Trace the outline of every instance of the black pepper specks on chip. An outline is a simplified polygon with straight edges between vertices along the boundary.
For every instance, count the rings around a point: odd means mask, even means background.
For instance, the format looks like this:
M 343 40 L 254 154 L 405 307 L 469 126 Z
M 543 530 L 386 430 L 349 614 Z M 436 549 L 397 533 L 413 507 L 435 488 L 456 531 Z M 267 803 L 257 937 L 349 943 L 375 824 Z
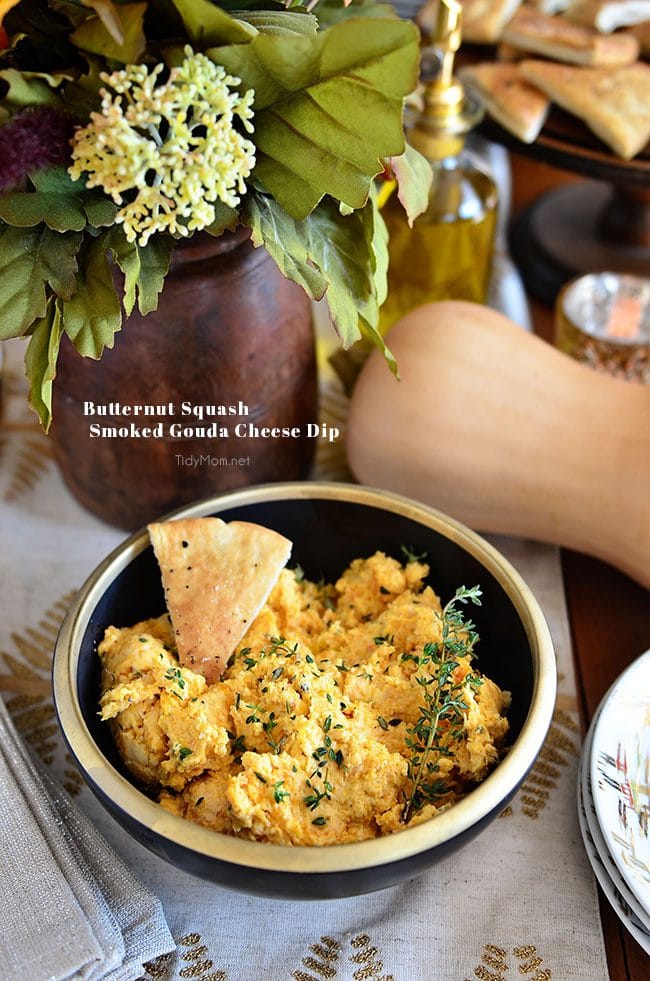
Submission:
M 183 540 L 182 542 L 182 546 L 183 548 L 187 548 L 189 544 L 187 541 Z

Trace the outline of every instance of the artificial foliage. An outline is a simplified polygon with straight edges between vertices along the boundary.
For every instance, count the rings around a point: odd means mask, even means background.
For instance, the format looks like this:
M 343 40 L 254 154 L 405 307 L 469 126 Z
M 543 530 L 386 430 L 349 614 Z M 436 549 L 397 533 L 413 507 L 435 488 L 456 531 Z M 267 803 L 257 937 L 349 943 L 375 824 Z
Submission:
M 52 391 L 60 342 L 65 333 L 81 355 L 99 359 L 136 306 L 143 315 L 156 309 L 174 247 L 197 231 L 219 236 L 242 225 L 250 228 L 253 245 L 266 248 L 284 275 L 301 285 L 312 299 L 327 298 L 334 326 L 346 347 L 364 335 L 384 347 L 376 325 L 386 291 L 387 235 L 377 202 L 374 180 L 388 168 L 399 183 L 399 196 L 411 220 L 426 206 L 428 170 L 404 143 L 402 104 L 416 86 L 419 54 L 417 29 L 374 0 L 323 0 L 315 5 L 286 7 L 271 0 L 148 0 L 134 4 L 111 0 L 0 0 L 0 339 L 29 336 L 25 362 L 30 384 L 30 401 L 47 430 L 51 420 Z

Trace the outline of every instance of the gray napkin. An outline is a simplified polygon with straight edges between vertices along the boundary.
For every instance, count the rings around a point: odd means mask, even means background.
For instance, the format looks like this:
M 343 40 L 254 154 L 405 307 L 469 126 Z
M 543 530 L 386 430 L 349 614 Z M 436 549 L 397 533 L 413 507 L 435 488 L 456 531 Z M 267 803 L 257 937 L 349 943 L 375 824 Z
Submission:
M 159 900 L 145 889 L 61 789 L 37 769 L 16 731 L 4 704 L 0 698 L 0 908 L 3 912 L 3 926 L 0 932 L 0 979 L 28 978 L 32 981 L 74 979 L 109 979 L 113 981 L 130 981 L 140 973 L 142 963 L 176 948 L 167 926 Z

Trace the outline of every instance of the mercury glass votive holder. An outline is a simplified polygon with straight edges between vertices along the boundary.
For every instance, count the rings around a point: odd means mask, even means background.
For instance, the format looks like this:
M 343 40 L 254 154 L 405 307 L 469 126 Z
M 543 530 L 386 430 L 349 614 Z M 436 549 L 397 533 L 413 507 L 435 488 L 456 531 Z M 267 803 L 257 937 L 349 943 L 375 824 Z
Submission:
M 650 384 L 650 280 L 626 274 L 610 272 L 599 272 L 584 275 L 572 280 L 564 286 L 558 295 L 555 308 L 555 343 L 557 347 L 577 360 L 599 371 L 627 380 Z

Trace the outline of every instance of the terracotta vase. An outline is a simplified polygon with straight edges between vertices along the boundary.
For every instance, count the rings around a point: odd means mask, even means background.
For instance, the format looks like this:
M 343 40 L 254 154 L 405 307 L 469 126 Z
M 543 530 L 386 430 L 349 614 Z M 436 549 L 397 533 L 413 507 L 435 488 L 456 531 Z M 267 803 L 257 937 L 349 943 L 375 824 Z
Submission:
M 176 248 L 158 310 L 144 318 L 134 313 L 99 362 L 80 357 L 64 338 L 54 387 L 52 434 L 56 457 L 67 486 L 82 505 L 110 523 L 131 530 L 193 499 L 245 485 L 307 477 L 315 441 L 307 435 L 307 424 L 315 421 L 317 392 L 311 304 L 301 288 L 284 278 L 264 249 L 252 249 L 246 230 L 216 238 L 197 236 Z M 124 414 L 124 406 L 163 406 L 165 415 Z M 199 419 L 194 413 L 208 405 L 236 413 Z M 100 416 L 97 407 L 120 403 L 119 411 Z M 276 435 L 264 437 L 261 428 L 276 429 Z M 135 435 L 155 425 L 155 435 Z M 110 432 L 94 436 L 91 426 Z M 292 435 L 277 435 L 282 428 L 294 431 Z M 190 414 L 182 414 L 183 403 L 189 403 Z M 113 430 L 129 431 L 113 437 Z

